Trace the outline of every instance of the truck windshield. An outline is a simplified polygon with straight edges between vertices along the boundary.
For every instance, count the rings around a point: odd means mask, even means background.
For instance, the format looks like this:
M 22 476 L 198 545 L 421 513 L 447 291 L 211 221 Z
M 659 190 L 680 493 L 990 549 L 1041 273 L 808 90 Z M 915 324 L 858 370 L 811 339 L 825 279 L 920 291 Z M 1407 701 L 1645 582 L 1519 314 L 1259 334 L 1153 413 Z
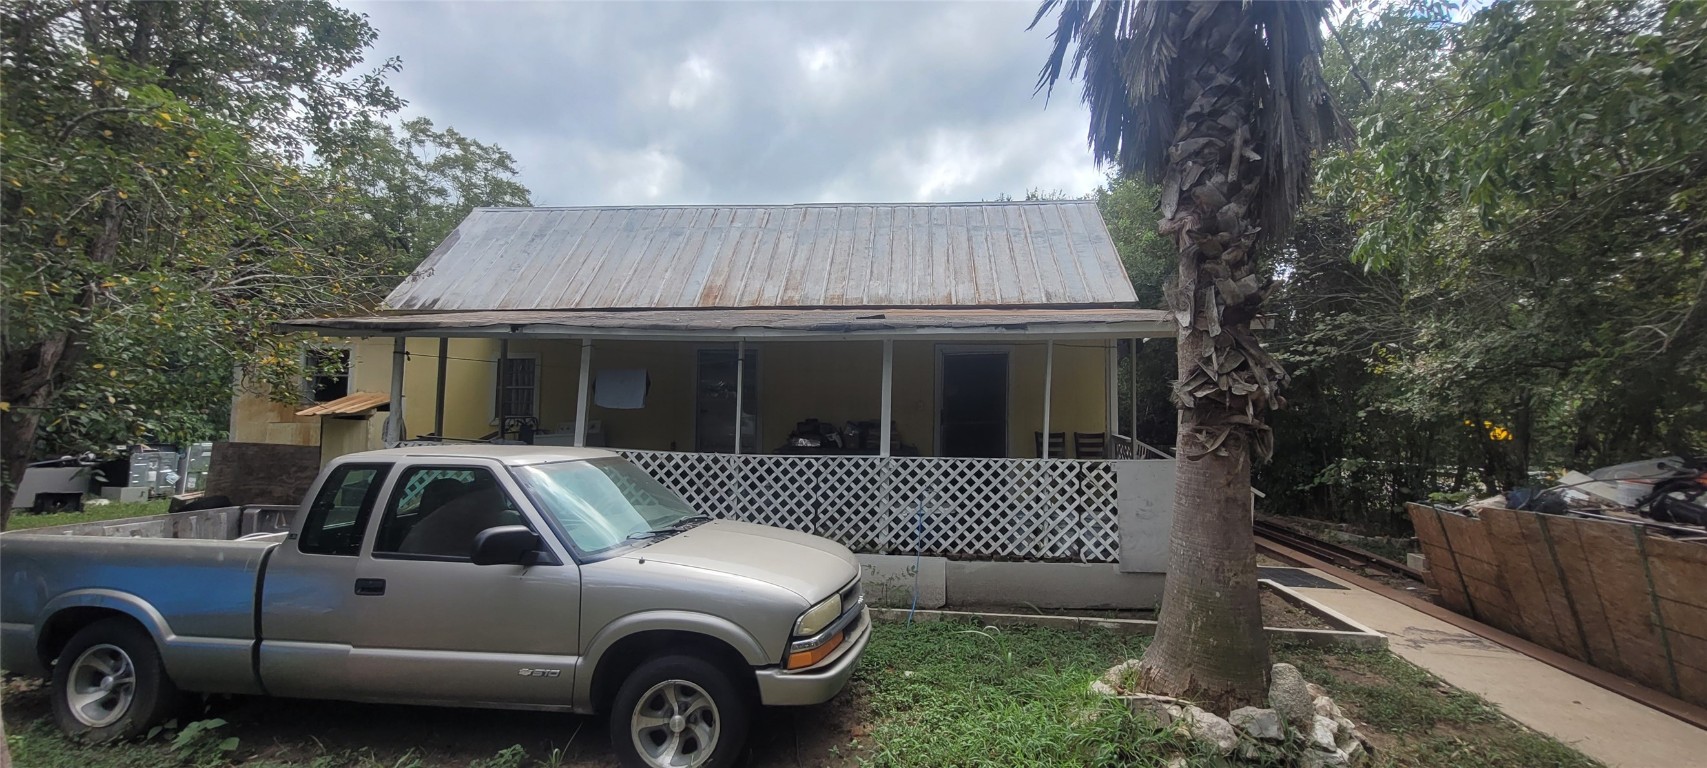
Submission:
M 540 509 L 557 521 L 576 549 L 585 554 L 594 554 L 666 531 L 700 516 L 680 496 L 625 460 L 610 458 L 552 463 L 513 468 L 516 478 Z

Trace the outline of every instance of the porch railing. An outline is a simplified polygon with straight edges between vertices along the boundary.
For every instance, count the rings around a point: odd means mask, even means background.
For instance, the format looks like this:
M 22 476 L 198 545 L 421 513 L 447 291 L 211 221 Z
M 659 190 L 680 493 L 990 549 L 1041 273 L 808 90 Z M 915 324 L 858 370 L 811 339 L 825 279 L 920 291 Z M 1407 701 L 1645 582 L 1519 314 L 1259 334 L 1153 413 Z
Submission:
M 1113 461 L 1073 460 L 744 455 L 623 450 L 622 454 L 707 514 L 803 531 L 836 540 L 858 552 L 881 554 L 921 554 L 973 559 L 1115 562 L 1120 555 L 1116 500 L 1116 465 Z

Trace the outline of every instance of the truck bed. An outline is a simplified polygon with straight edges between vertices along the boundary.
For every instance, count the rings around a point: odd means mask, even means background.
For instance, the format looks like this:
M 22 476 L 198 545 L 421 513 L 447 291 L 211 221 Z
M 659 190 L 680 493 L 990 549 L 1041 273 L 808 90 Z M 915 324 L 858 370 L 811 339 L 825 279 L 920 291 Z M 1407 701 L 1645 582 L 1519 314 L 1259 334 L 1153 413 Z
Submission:
M 236 507 L 6 533 L 0 536 L 0 559 L 5 561 L 9 578 L 0 595 L 0 655 L 9 670 L 24 673 L 41 673 L 41 662 L 30 640 L 38 628 L 32 622 L 68 607 L 115 610 L 137 619 L 155 635 L 170 675 L 190 690 L 253 692 L 232 681 L 253 680 L 251 662 L 258 577 L 267 554 L 284 534 L 267 530 L 290 518 L 288 512 L 273 513 Z M 263 538 L 242 539 L 246 520 Z

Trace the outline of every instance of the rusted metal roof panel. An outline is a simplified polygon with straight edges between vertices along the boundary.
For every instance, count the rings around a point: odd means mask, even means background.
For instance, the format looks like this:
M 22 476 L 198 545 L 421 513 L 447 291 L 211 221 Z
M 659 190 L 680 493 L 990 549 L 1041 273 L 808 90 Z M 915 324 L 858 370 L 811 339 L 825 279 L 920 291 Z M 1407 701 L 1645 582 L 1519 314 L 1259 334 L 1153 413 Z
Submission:
M 825 205 L 476 209 L 384 302 L 389 311 L 658 309 L 782 307 L 957 307 L 1049 305 L 1131 306 L 1137 300 L 1097 208 L 1092 200 L 961 204 Z
M 335 415 L 353 415 L 368 412 L 388 404 L 390 399 L 387 393 L 358 392 L 331 401 L 320 403 L 296 412 L 296 416 Z
M 1127 308 L 1030 309 L 901 309 L 719 309 L 608 311 L 594 310 L 482 311 L 384 315 L 299 320 L 278 324 L 282 331 L 311 331 L 333 336 L 394 335 L 452 336 L 473 335 L 610 335 L 665 333 L 725 337 L 758 336 L 779 333 L 801 336 L 858 334 L 879 335 L 940 331 L 959 332 L 974 331 L 1039 335 L 1105 335 L 1114 328 L 1123 336 L 1168 336 L 1174 333 L 1172 314 L 1162 310 Z

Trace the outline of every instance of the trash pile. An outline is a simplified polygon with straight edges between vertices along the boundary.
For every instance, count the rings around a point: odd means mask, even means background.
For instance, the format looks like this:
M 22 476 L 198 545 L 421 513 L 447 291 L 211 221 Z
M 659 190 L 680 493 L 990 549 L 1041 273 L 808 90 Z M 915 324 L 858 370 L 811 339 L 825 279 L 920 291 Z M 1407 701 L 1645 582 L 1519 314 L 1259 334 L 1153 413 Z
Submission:
M 1696 527 L 1707 525 L 1707 457 L 1687 459 L 1673 456 L 1605 467 L 1586 473 L 1571 471 L 1561 477 L 1558 484 L 1541 490 L 1521 489 L 1507 493 L 1506 504 L 1508 508 L 1551 514 L 1615 519 L 1624 521 L 1645 520 L 1663 524 Z

